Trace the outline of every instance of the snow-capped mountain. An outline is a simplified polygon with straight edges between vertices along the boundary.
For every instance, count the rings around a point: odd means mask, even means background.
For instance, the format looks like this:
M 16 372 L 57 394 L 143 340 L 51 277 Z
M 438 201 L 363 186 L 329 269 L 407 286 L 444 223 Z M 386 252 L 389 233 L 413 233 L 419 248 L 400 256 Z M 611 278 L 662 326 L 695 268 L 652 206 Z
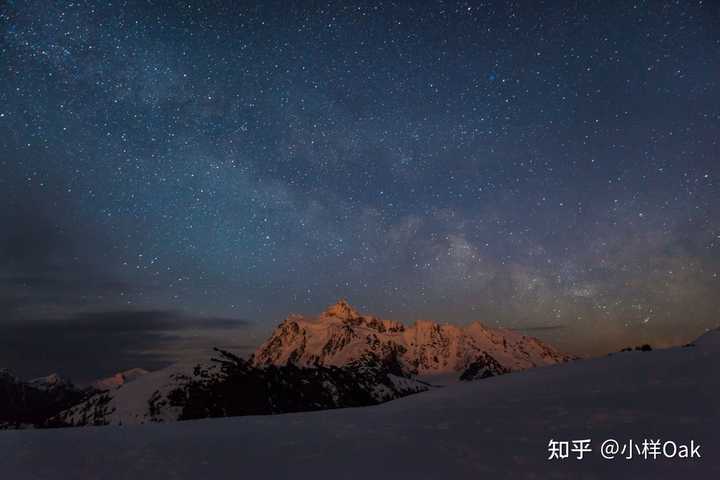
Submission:
M 33 379 L 27 382 L 29 386 L 42 390 L 48 391 L 57 389 L 66 388 L 72 388 L 72 383 L 68 380 L 62 377 L 58 373 L 53 373 L 46 376 Z
M 71 426 L 98 425 L 121 425 L 171 421 L 212 417 L 284 413 L 376 404 L 429 389 L 428 385 L 417 380 L 396 375 L 388 371 L 385 365 L 372 358 L 363 358 L 361 362 L 340 367 L 327 367 L 301 368 L 294 365 L 278 366 L 257 366 L 228 352 L 216 350 L 217 355 L 213 359 L 195 364 L 180 364 L 143 375 L 131 382 L 124 383 L 113 389 L 100 392 L 85 401 L 62 412 L 55 419 L 56 423 Z
M 95 389 L 104 391 L 113 389 L 135 380 L 149 373 L 148 371 L 141 368 L 135 368 L 116 373 L 112 376 L 95 381 L 92 385 Z
M 307 319 L 297 315 L 288 317 L 257 350 L 248 360 L 218 349 L 214 358 L 182 363 L 150 373 L 140 369 L 126 371 L 94 383 L 96 394 L 53 418 L 55 423 L 75 426 L 161 422 L 207 417 L 281 413 L 376 404 L 430 389 L 429 384 L 420 380 L 418 376 L 449 373 L 463 380 L 476 380 L 532 367 L 564 362 L 570 358 L 535 339 L 507 330 L 488 328 L 477 322 L 463 327 L 420 320 L 408 328 L 399 322 L 360 314 L 345 301 L 339 301 L 316 318 Z
M 136 424 L 150 422 L 174 421 L 178 419 L 181 409 L 163 403 L 161 408 L 155 408 L 155 404 L 162 399 L 166 399 L 169 393 L 179 388 L 181 384 L 179 379 L 192 374 L 194 368 L 192 364 L 181 363 L 137 377 L 131 382 L 123 382 L 113 387 L 107 388 L 98 388 L 98 392 L 86 400 L 60 413 L 55 420 L 59 423 L 71 426 Z M 107 387 L 110 382 L 100 380 L 101 387 Z
M 399 322 L 360 314 L 343 299 L 315 318 L 292 315 L 276 328 L 273 334 L 254 354 L 255 365 L 278 365 L 293 364 L 301 366 L 331 365 L 342 366 L 371 354 L 391 366 L 408 375 L 427 375 L 456 372 L 465 380 L 480 378 L 540 366 L 565 362 L 572 358 L 535 339 L 510 330 L 489 328 L 476 321 L 464 327 L 448 324 L 440 324 L 430 321 L 418 321 L 408 327 Z
M 13 428 L 27 428 L 53 426 L 53 422 L 49 422 L 50 418 L 65 409 L 82 401 L 87 396 L 89 392 L 77 388 L 69 381 L 55 374 L 27 381 L 23 381 L 13 375 L 7 369 L 0 369 L 0 429 Z

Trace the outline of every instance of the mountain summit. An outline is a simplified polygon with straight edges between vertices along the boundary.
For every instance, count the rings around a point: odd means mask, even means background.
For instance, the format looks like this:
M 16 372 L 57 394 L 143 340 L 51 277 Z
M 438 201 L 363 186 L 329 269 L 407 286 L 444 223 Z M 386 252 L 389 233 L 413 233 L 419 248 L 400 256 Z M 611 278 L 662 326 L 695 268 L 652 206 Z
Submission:
M 330 306 L 321 314 L 321 318 L 325 318 L 334 317 L 339 319 L 346 320 L 352 319 L 360 317 L 359 313 L 348 303 L 346 299 L 341 299 L 334 304 Z
M 341 366 L 370 359 L 398 368 L 407 376 L 443 373 L 458 373 L 463 381 L 567 361 L 571 358 L 536 339 L 510 330 L 489 328 L 478 322 L 463 326 L 421 320 L 408 327 L 398 322 L 358 313 L 346 300 L 340 300 L 315 318 L 292 315 L 279 325 L 268 340 L 257 349 L 253 360 L 256 365 Z

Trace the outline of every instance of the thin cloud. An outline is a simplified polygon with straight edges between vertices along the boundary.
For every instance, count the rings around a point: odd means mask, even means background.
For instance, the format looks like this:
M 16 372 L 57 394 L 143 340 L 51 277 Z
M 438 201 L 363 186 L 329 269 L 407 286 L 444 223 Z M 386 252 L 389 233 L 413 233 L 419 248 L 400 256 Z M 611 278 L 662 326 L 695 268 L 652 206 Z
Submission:
M 127 310 L 86 312 L 62 318 L 48 319 L 0 324 L 0 368 L 6 367 L 22 378 L 29 378 L 59 372 L 82 384 L 118 371 L 136 367 L 140 367 L 151 370 L 160 368 L 212 346 L 212 342 L 221 342 L 243 352 L 252 347 L 243 343 L 243 332 L 251 323 L 244 319 L 214 317 L 210 318 L 194 318 L 177 312 L 160 310 Z

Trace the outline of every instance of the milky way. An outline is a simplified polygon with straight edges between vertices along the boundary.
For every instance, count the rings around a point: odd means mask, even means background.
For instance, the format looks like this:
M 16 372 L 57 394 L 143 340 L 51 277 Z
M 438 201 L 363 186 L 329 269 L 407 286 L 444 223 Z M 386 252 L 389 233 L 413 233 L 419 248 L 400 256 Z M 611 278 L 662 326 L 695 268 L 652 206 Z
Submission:
M 401 320 L 480 321 L 528 331 L 575 353 L 597 353 L 644 341 L 660 346 L 685 341 L 718 324 L 720 309 L 720 188 L 718 167 L 720 120 L 720 10 L 710 2 L 391 2 L 304 6 L 282 2 L 53 2 L 5 1 L 0 8 L 0 283 L 0 323 L 24 326 L 91 317 L 102 323 L 103 313 L 173 312 L 185 318 L 244 319 L 267 330 L 289 312 L 313 313 L 342 296 L 366 311 Z

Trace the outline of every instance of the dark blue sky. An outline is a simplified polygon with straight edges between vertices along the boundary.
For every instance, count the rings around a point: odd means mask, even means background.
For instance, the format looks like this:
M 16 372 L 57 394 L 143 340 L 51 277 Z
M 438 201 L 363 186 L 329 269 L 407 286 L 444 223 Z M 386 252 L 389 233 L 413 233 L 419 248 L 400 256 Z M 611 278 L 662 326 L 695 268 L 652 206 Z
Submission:
M 712 2 L 340 2 L 336 4 L 277 2 L 54 2 L 9 0 L 0 4 L 0 251 L 0 320 L 7 328 L 81 324 L 84 332 L 109 317 L 116 326 L 121 313 L 183 324 L 199 318 L 232 322 L 266 333 L 289 312 L 313 313 L 342 296 L 366 311 L 406 321 L 421 318 L 458 322 L 477 320 L 530 331 L 574 353 L 597 353 L 644 341 L 660 345 L 685 341 L 718 323 L 720 308 L 720 188 L 718 167 L 720 120 L 720 8 Z

